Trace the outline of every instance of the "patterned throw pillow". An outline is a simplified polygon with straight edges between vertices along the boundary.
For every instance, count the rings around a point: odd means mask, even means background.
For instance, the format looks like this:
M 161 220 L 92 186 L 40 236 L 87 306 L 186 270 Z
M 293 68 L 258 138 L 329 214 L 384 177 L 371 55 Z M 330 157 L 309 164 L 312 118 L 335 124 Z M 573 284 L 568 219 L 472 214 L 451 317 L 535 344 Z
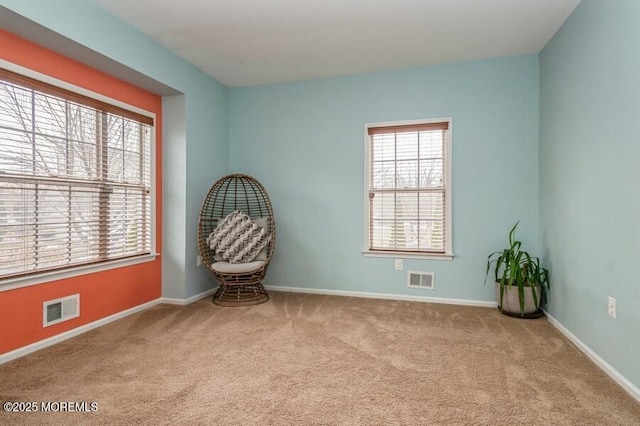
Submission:
M 252 218 L 253 222 L 259 227 L 264 228 L 265 232 L 270 236 L 270 225 L 268 217 L 261 217 L 259 218 Z M 254 260 L 261 260 L 266 261 L 268 258 L 268 247 L 265 246 L 265 248 L 259 252 Z
M 233 231 L 234 227 L 234 219 L 237 219 L 240 214 L 242 214 L 241 210 L 237 210 L 225 216 L 225 218 L 218 220 L 216 227 L 206 240 L 207 243 L 212 250 L 216 251 L 217 247 L 220 242 L 222 238 L 226 237 L 229 233 Z
M 236 210 L 220 221 L 217 226 L 207 239 L 210 248 L 219 256 L 224 260 L 230 263 L 243 263 L 253 261 L 258 254 L 268 245 L 271 239 L 271 235 L 266 233 L 265 229 L 256 225 L 249 216 L 239 210 Z

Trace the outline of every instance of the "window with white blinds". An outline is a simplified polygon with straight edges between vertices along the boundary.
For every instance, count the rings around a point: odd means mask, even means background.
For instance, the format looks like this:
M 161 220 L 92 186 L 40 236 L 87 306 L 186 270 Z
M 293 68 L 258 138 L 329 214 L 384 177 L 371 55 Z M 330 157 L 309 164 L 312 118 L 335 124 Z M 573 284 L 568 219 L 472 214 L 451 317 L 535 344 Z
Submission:
M 151 250 L 151 151 L 153 119 L 149 117 L 5 70 L 0 68 L 0 279 L 149 254 Z
M 368 252 L 451 255 L 449 201 L 450 197 L 449 172 L 450 119 L 444 120 L 367 126 L 368 210 Z

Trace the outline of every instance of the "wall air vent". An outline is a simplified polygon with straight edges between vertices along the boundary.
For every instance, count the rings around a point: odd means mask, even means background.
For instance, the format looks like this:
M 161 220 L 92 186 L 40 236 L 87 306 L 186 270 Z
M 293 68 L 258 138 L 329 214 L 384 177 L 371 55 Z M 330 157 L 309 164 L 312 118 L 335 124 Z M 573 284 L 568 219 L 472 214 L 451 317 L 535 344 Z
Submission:
M 79 317 L 80 313 L 79 298 L 79 294 L 75 294 L 70 296 L 54 300 L 43 302 L 43 326 L 45 327 L 74 318 Z
M 408 287 L 413 288 L 430 289 L 434 289 L 434 273 L 430 272 L 422 272 L 408 271 L 407 277 Z

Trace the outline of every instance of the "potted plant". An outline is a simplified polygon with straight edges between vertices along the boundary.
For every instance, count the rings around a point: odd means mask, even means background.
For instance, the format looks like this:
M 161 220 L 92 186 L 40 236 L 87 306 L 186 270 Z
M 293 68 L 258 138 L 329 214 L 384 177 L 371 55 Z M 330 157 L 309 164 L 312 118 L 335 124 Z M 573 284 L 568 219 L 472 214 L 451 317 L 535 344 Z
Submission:
M 526 318 L 535 318 L 543 315 L 540 305 L 549 298 L 549 271 L 545 268 L 541 267 L 539 258 L 531 255 L 522 249 L 522 243 L 515 238 L 515 232 L 519 222 L 516 223 L 509 232 L 509 246 L 503 250 L 488 255 L 485 283 L 493 265 L 499 310 L 504 314 Z

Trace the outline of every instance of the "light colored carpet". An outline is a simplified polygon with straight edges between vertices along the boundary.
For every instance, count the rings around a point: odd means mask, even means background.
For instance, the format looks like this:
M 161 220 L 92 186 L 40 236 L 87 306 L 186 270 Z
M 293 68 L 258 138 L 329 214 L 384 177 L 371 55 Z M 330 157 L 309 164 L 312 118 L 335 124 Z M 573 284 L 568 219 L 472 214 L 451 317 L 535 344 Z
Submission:
M 0 413 L 0 424 L 64 424 L 341 425 L 640 425 L 640 406 L 544 320 L 519 320 L 500 315 L 495 309 L 272 292 L 272 300 L 263 305 L 241 308 L 219 308 L 206 299 L 187 306 L 160 305 L 22 358 L 0 366 L 0 401 L 56 401 L 98 402 L 97 412 Z

